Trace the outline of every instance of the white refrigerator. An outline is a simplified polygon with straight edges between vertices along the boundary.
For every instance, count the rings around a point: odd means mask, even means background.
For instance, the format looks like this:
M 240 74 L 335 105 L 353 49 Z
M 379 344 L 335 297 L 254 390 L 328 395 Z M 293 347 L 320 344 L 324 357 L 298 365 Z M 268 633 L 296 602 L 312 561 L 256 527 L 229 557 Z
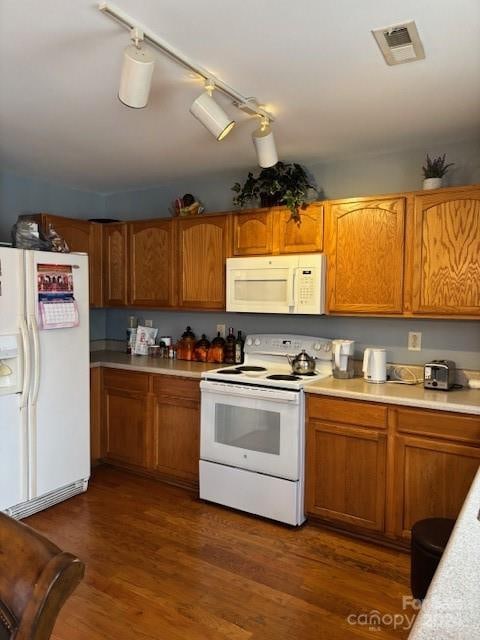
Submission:
M 88 256 L 80 254 L 61 254 L 0 247 L 0 510 L 18 518 L 23 518 L 86 490 L 90 473 L 89 418 L 89 326 Z

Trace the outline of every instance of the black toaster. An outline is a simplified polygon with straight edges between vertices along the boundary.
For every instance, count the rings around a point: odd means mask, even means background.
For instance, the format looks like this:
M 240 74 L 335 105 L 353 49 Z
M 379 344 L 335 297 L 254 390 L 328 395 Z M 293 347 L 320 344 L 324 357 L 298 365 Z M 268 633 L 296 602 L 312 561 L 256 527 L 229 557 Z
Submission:
M 428 389 L 449 390 L 455 385 L 456 369 L 455 362 L 448 360 L 434 360 L 424 365 L 424 387 Z

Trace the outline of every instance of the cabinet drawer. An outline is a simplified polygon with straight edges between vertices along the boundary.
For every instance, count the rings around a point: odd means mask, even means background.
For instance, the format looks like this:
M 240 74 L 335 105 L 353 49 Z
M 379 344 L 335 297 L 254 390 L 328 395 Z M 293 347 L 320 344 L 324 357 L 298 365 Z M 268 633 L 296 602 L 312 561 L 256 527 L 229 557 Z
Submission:
M 172 397 L 179 398 L 183 400 L 193 400 L 199 403 L 200 399 L 200 390 L 199 381 L 186 378 L 164 375 L 154 375 L 153 387 L 156 394 L 161 397 Z
M 386 428 L 387 424 L 387 407 L 368 402 L 360 402 L 347 399 L 338 399 L 330 397 L 318 397 L 310 395 L 308 402 L 308 414 L 309 418 L 321 419 L 323 421 L 328 421 L 353 425 L 377 428 Z
M 461 415 L 448 412 L 396 408 L 397 424 L 397 431 L 426 436 L 432 436 L 480 445 L 480 416 Z
M 149 388 L 149 374 L 139 372 L 135 372 L 127 370 L 114 369 L 104 368 L 104 383 L 105 387 L 110 388 L 123 389 L 129 391 L 135 391 L 148 392 Z

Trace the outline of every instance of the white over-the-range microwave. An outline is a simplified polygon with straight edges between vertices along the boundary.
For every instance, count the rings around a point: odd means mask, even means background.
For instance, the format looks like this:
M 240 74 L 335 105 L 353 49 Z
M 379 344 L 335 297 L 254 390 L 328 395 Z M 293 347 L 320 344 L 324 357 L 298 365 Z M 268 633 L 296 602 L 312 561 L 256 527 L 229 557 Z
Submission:
M 325 314 L 325 276 L 326 260 L 324 254 L 296 254 L 278 256 L 229 258 L 226 262 L 226 311 L 239 312 L 297 314 Z

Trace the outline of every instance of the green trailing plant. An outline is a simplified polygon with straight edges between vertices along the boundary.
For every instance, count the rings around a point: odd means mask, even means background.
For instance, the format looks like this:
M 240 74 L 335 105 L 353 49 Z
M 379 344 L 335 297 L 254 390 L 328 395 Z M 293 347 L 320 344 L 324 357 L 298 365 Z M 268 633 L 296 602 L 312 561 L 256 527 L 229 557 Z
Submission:
M 249 172 L 243 185 L 238 182 L 233 185 L 232 189 L 236 194 L 233 199 L 234 205 L 242 207 L 255 202 L 260 202 L 261 206 L 269 206 L 284 205 L 290 210 L 292 219 L 299 223 L 300 219 L 299 210 L 307 208 L 309 192 L 313 190 L 318 195 L 316 187 L 311 183 L 304 168 L 297 163 L 287 164 L 279 161 L 272 167 L 262 169 L 258 175 L 254 176 L 253 172 Z
M 449 167 L 453 166 L 454 163 L 445 164 L 446 158 L 446 154 L 432 159 L 427 153 L 425 164 L 422 168 L 423 173 L 425 179 L 434 178 L 442 178 L 448 171 Z

